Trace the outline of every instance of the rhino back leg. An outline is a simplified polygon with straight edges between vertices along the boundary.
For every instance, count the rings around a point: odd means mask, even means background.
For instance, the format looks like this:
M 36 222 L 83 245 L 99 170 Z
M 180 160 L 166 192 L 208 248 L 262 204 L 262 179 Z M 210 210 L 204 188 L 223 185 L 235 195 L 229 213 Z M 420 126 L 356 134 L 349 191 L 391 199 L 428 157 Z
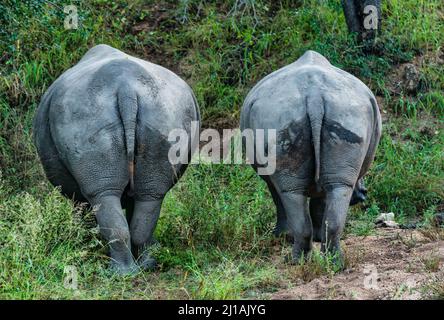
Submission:
M 116 195 L 110 194 L 101 197 L 92 199 L 92 203 L 96 209 L 96 218 L 102 235 L 107 241 L 109 245 L 111 262 L 111 268 L 117 272 L 123 274 L 127 274 L 135 272 L 137 269 L 131 250 L 131 245 L 129 227 L 121 207 L 120 197 Z
M 83 194 L 94 208 L 96 214 L 96 218 L 101 234 L 109 245 L 111 266 L 116 272 L 124 274 L 131 273 L 137 269 L 131 250 L 130 234 L 127 220 L 122 209 L 122 195 L 128 183 L 129 179 L 123 129 L 121 125 L 114 125 L 100 129 L 100 133 L 86 131 L 82 141 L 76 140 L 74 136 L 59 136 L 60 149 L 64 150 L 67 155 L 69 167 Z M 72 149 L 79 151 L 72 154 Z
M 183 173 L 186 167 L 184 164 L 172 165 L 168 159 L 168 155 L 171 145 L 167 138 L 157 129 L 143 121 L 139 120 L 136 129 L 136 150 L 134 180 L 134 198 L 135 202 L 133 214 L 130 225 L 130 229 L 133 252 L 141 269 L 152 269 L 155 265 L 155 260 L 150 253 L 150 248 L 154 242 L 154 233 L 160 213 L 162 202 L 167 193 L 174 185 Z
M 314 160 L 312 154 L 311 129 L 306 119 L 301 119 L 290 123 L 284 128 L 278 132 L 277 138 L 276 157 L 276 172 L 269 177 L 270 180 L 278 195 L 283 207 L 289 232 L 293 237 L 293 259 L 297 260 L 301 255 L 305 255 L 311 250 L 312 244 L 312 224 L 308 206 L 308 191 L 313 182 L 314 168 Z
M 288 227 L 293 237 L 293 248 L 292 252 L 294 261 L 298 261 L 301 256 L 306 257 L 311 250 L 312 246 L 312 224 L 309 212 L 308 203 L 308 199 L 304 194 L 292 192 L 282 192 L 281 197 L 282 203 L 287 213 L 287 221 Z
M 139 200 L 135 201 L 134 210 L 130 225 L 130 230 L 133 254 L 136 259 L 139 266 L 143 269 L 153 269 L 156 265 L 156 260 L 150 255 L 150 248 L 155 242 L 154 233 L 160 213 L 162 201 L 164 199 L 157 200 L 153 199 L 151 200 Z
M 287 217 L 284 206 L 278 193 L 271 182 L 272 181 L 268 181 L 267 184 L 271 194 L 274 202 L 277 209 L 277 218 L 276 225 L 274 231 L 275 236 L 278 236 L 285 233 L 289 232 L 287 220 Z
M 276 207 L 276 219 L 277 217 L 275 228 L 273 232 L 276 237 L 284 233 L 288 232 L 288 229 L 286 213 L 281 200 L 279 194 L 270 179 L 269 175 L 259 175 L 265 181 L 270 192 L 274 203 Z M 253 169 L 257 172 L 257 167 L 254 165 L 252 165 Z
M 345 225 L 345 222 L 350 200 L 353 190 L 353 188 L 349 186 L 340 184 L 335 186 L 330 186 L 327 188 L 325 200 L 325 208 L 321 231 L 321 248 L 323 252 L 327 251 L 335 255 L 335 257 L 339 262 L 343 262 L 342 252 L 340 246 L 340 238 Z
M 367 119 L 358 119 L 352 124 L 342 119 L 342 113 L 327 112 L 323 122 L 322 133 L 321 164 L 319 182 L 325 192 L 324 209 L 321 233 L 322 249 L 337 254 L 338 260 L 342 262 L 340 246 L 340 238 L 345 225 L 346 217 L 354 187 L 356 185 L 367 150 L 369 138 L 367 132 Z M 329 104 L 330 110 L 335 110 L 335 104 Z

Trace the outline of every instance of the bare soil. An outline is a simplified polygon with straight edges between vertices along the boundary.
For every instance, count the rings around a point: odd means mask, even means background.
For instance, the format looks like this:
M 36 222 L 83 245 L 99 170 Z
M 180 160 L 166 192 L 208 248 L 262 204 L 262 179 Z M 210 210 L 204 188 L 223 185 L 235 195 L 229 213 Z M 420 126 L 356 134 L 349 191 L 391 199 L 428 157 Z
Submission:
M 342 242 L 348 267 L 343 271 L 330 276 L 325 275 L 306 282 L 290 284 L 288 288 L 279 290 L 272 295 L 271 299 L 372 299 L 426 299 L 432 297 L 428 286 L 439 281 L 444 281 L 444 243 L 441 231 L 427 233 L 414 230 L 388 229 L 378 229 L 376 235 L 362 237 L 350 236 Z

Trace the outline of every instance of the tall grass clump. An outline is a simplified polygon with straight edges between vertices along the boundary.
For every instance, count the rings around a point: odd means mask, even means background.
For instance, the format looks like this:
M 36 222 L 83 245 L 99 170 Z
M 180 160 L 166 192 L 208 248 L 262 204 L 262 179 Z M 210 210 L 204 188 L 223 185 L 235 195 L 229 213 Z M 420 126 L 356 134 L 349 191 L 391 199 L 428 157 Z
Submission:
M 270 239 L 275 220 L 275 209 L 264 183 L 259 181 L 253 169 L 247 166 L 201 165 L 189 167 L 183 179 L 167 196 L 164 202 L 157 232 L 158 239 L 166 247 L 175 248 L 176 254 L 181 254 L 181 249 L 186 250 L 190 248 L 198 252 L 202 250 L 227 250 L 235 254 L 248 255 L 248 252 L 257 253 L 264 249 L 263 243 Z
M 70 294 L 64 287 L 64 271 L 67 266 L 75 266 L 82 276 L 83 268 L 89 265 L 98 258 L 101 246 L 94 229 L 87 228 L 83 223 L 82 208 L 73 206 L 72 202 L 63 197 L 57 189 L 49 190 L 47 194 L 39 196 L 24 192 L 12 194 L 0 179 L 0 232 L 1 236 L 0 245 L 0 294 L 2 299 L 11 298 L 28 299 L 32 298 L 53 297 L 58 294 Z

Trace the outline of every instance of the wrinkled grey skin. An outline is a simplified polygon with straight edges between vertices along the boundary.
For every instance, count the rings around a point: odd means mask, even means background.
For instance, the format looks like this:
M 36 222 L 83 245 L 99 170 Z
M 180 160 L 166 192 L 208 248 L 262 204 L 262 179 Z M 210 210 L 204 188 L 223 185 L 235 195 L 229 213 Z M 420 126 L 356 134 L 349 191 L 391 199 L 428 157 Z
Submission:
M 155 262 L 148 252 L 148 248 L 153 241 L 153 233 L 158 219 L 163 198 L 185 170 L 186 165 L 171 165 L 168 159 L 169 148 L 168 135 L 172 129 L 185 129 L 189 134 L 198 135 L 198 131 L 191 133 L 191 121 L 199 119 L 198 105 L 189 86 L 174 73 L 160 66 L 130 56 L 107 45 L 98 45 L 89 50 L 76 65 L 61 75 L 50 87 L 43 97 L 34 120 L 34 137 L 37 150 L 47 176 L 53 185 L 60 186 L 65 195 L 78 201 L 87 201 L 97 209 L 96 216 L 101 234 L 109 243 L 112 268 L 122 274 L 153 267 Z M 126 219 L 121 207 L 126 209 Z
M 312 241 L 322 241 L 322 250 L 328 250 L 338 254 L 340 260 L 341 254 L 339 241 L 343 229 L 349 204 L 353 204 L 365 199 L 366 190 L 361 180 L 371 165 L 381 134 L 381 118 L 375 97 L 369 89 L 357 78 L 331 65 L 325 57 L 313 51 L 308 51 L 295 62 L 269 75 L 259 82 L 248 94 L 241 111 L 241 130 L 249 129 L 275 129 L 277 133 L 276 150 L 276 171 L 272 175 L 262 176 L 269 188 L 277 208 L 277 218 L 276 233 L 289 232 L 294 238 L 293 258 L 298 259 L 302 254 L 306 255 L 312 249 Z M 257 170 L 257 164 L 252 165 Z M 255 162 L 259 163 L 256 155 Z
M 364 9 L 366 6 L 371 5 L 375 6 L 378 10 L 378 28 L 379 30 L 381 15 L 381 0 L 341 0 L 341 1 L 349 32 L 357 33 L 360 40 L 373 41 L 377 33 L 376 30 L 366 30 L 364 27 L 364 17 L 365 19 Z

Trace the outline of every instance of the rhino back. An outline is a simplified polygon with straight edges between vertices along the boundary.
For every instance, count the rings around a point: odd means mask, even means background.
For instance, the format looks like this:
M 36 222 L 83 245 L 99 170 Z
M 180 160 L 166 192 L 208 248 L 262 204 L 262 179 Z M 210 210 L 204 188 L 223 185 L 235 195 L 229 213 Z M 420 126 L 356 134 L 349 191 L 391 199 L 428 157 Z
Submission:
M 101 46 L 90 50 L 80 62 L 60 76 L 49 89 L 41 103 L 37 112 L 35 124 L 38 132 L 40 127 L 49 127 L 50 138 L 62 162 L 77 181 L 82 181 L 84 186 L 98 186 L 96 180 L 103 180 L 103 185 L 117 184 L 120 189 L 124 187 L 128 181 L 127 154 L 125 143 L 125 135 L 121 112 L 126 106 L 119 106 L 120 101 L 135 101 L 137 105 L 137 125 L 156 133 L 156 139 L 166 140 L 170 130 L 177 128 L 190 128 L 189 122 L 198 118 L 198 108 L 190 88 L 177 75 L 157 65 L 134 58 L 108 46 Z M 81 190 L 85 194 L 100 192 L 100 187 L 95 190 Z M 93 176 L 90 172 L 99 172 L 99 167 L 103 168 L 101 176 Z M 116 183 L 108 183 L 107 180 L 119 181 Z M 141 133 L 147 130 L 134 130 Z M 89 168 L 92 164 L 97 168 Z
M 375 141 L 375 130 L 378 126 L 379 112 L 373 94 L 359 79 L 333 66 L 323 57 L 317 53 L 309 52 L 295 62 L 266 77 L 251 90 L 243 106 L 241 121 L 241 128 L 262 129 L 277 129 L 277 139 L 278 169 L 280 160 L 290 155 L 300 157 L 292 160 L 292 167 L 297 167 L 312 158 L 320 160 L 319 169 L 324 181 L 343 180 L 351 184 L 359 172 L 361 176 L 365 170 L 360 170 L 365 158 L 374 153 Z M 318 157 L 313 155 L 312 146 L 318 140 Z M 315 122 L 319 122 L 318 130 L 313 130 Z M 333 155 L 336 161 L 330 161 Z
M 359 130 L 359 122 L 356 126 L 355 120 L 361 118 L 363 113 L 370 116 L 372 112 L 371 98 L 375 98 L 368 88 L 360 80 L 344 71 L 333 66 L 324 58 L 320 54 L 309 52 L 293 63 L 267 76 L 252 89 L 247 97 L 243 106 L 241 123 L 242 127 L 261 128 L 273 128 L 280 129 L 288 126 L 290 122 L 303 120 L 306 116 L 306 100 L 309 95 L 322 96 L 326 101 L 326 116 L 342 122 L 346 126 Z
M 122 53 L 117 55 L 114 48 L 108 56 L 94 56 L 80 62 L 61 76 L 54 84 L 50 94 L 50 105 L 41 107 L 49 108 L 49 120 L 54 136 L 63 139 L 65 143 L 76 144 L 83 147 L 88 146 L 89 139 L 105 130 L 109 130 L 121 125 L 117 106 L 119 89 L 123 87 L 130 88 L 137 96 L 139 100 L 139 113 L 140 121 L 146 125 L 156 129 L 167 135 L 171 128 L 181 128 L 188 119 L 198 117 L 192 94 L 189 88 L 181 79 L 171 72 L 159 66 L 136 59 Z

